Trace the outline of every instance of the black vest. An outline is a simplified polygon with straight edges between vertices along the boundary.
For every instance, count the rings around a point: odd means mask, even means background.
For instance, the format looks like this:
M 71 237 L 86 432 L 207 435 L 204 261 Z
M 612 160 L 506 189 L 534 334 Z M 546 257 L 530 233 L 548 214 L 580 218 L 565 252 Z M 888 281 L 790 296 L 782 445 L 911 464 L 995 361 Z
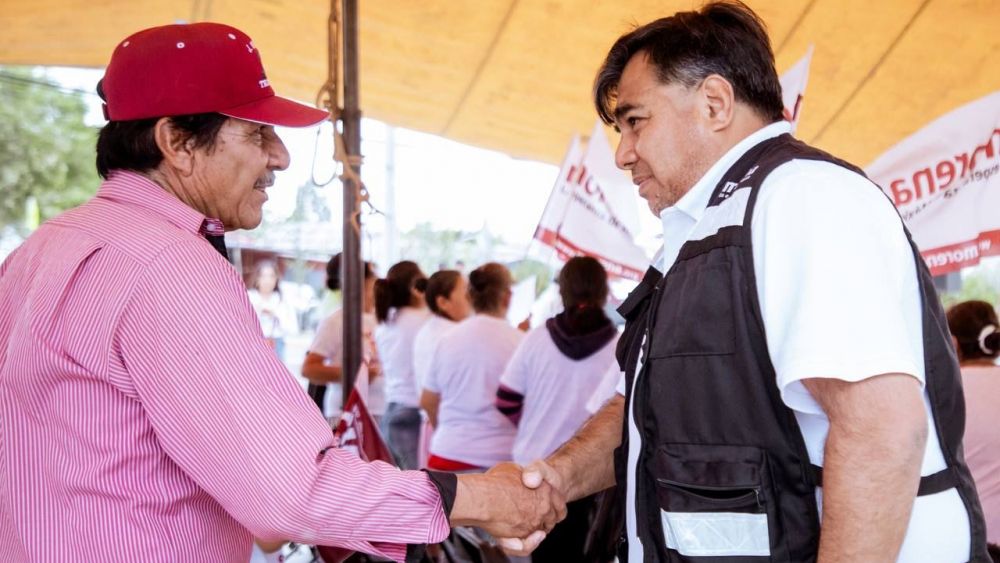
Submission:
M 755 278 L 750 228 L 755 202 L 764 179 L 778 166 L 794 159 L 821 160 L 842 166 L 863 175 L 861 170 L 785 135 L 764 141 L 752 148 L 729 169 L 714 189 L 706 213 L 719 206 L 712 217 L 729 216 L 719 229 L 705 238 L 685 243 L 665 277 L 652 269 L 618 310 L 628 321 L 618 349 L 618 359 L 627 376 L 626 416 L 631 413 L 643 438 L 636 473 L 637 528 L 647 562 L 705 561 L 710 562 L 815 562 L 820 530 L 815 494 L 822 473 L 811 465 L 794 413 L 782 402 L 766 343 Z M 961 448 L 965 417 L 960 375 L 945 319 L 928 270 L 911 240 L 921 290 L 926 384 L 938 437 L 949 469 L 921 479 L 921 495 L 957 487 L 971 521 L 972 561 L 988 561 L 982 512 Z M 696 530 L 704 513 L 737 513 L 729 523 L 746 532 L 745 555 L 685 556 L 667 546 L 691 548 L 689 531 Z M 616 451 L 616 471 L 620 500 L 624 502 L 628 441 L 627 418 L 621 447 Z M 676 520 L 671 538 L 664 538 L 663 513 L 682 518 L 694 512 L 694 520 Z M 641 353 L 643 360 L 638 381 L 635 373 Z M 619 560 L 627 561 L 626 542 Z

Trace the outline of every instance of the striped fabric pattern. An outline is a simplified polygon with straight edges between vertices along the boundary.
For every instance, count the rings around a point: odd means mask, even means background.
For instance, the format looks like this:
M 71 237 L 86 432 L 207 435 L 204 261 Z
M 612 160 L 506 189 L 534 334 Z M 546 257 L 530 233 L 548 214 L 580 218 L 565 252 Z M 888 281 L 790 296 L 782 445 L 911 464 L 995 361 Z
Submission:
M 199 233 L 205 218 L 141 175 L 116 171 L 89 203 L 44 224 L 0 266 L 0 561 L 248 561 L 252 536 L 341 546 L 403 561 L 406 543 L 437 542 L 447 536 L 449 526 L 436 488 L 422 472 L 402 472 L 386 463 L 366 463 L 333 447 L 332 433 L 317 409 L 266 344 L 239 275 Z

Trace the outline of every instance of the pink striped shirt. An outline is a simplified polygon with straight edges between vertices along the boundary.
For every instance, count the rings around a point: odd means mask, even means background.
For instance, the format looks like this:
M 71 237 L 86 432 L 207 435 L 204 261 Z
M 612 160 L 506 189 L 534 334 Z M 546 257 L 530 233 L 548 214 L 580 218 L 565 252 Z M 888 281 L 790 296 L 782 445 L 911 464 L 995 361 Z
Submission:
M 332 433 L 317 409 L 275 356 L 263 338 L 240 275 L 198 234 L 205 218 L 141 175 L 116 171 L 93 200 L 44 224 L 0 266 L 0 561 L 248 561 L 252 536 L 340 546 L 402 560 L 406 543 L 433 543 L 446 537 L 449 527 L 438 491 L 423 472 L 401 472 L 385 463 L 365 463 L 332 445 Z

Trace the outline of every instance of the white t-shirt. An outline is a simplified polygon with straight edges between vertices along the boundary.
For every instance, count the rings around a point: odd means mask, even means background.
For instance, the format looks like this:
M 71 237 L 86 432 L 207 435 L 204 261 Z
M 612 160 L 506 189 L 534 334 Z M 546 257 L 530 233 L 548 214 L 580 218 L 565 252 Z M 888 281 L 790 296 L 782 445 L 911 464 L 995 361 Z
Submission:
M 595 414 L 604 407 L 605 403 L 615 395 L 618 384 L 623 380 L 624 372 L 622 372 L 618 363 L 615 360 L 608 368 L 601 382 L 588 400 L 586 408 L 591 415 Z
M 374 333 L 375 341 L 381 363 L 386 389 L 385 393 L 387 402 L 415 408 L 419 402 L 419 393 L 414 379 L 413 358 L 413 342 L 417 333 L 429 317 L 430 312 L 423 308 L 405 307 L 391 312 L 388 322 L 377 325 Z
M 294 308 L 282 298 L 281 294 L 275 291 L 265 298 L 255 289 L 249 289 L 248 298 L 256 312 L 263 336 L 272 339 L 278 339 L 298 333 L 298 323 Z
M 424 387 L 428 390 L 440 394 L 441 399 L 438 411 L 438 424 L 431 441 L 430 452 L 440 457 L 482 467 L 491 467 L 501 462 L 510 460 L 516 427 L 496 409 L 495 400 L 501 374 L 523 337 L 523 333 L 510 325 L 506 320 L 478 314 L 460 322 L 442 338 L 435 354 Z
M 320 322 L 309 351 L 325 357 L 324 365 L 341 367 L 343 360 L 343 310 L 338 308 Z M 373 415 L 382 415 L 385 409 L 384 386 L 384 377 L 379 377 L 369 384 L 367 407 Z M 323 413 L 327 418 L 339 415 L 342 405 L 341 383 L 332 383 L 327 385 L 324 401 Z M 362 313 L 362 336 L 363 354 L 366 359 L 371 359 L 375 355 L 373 335 L 376 324 L 375 316 L 370 313 Z
M 413 362 L 416 385 L 418 390 L 422 389 L 430 369 L 433 356 L 442 336 L 456 325 L 454 321 L 438 315 L 432 314 L 420 329 L 414 339 Z
M 794 410 L 812 463 L 822 466 L 829 421 L 800 380 L 823 376 L 853 382 L 884 373 L 907 373 L 924 383 L 921 301 L 912 252 L 906 240 L 900 220 L 890 201 L 866 179 L 831 163 L 804 160 L 787 163 L 771 173 L 763 183 L 754 212 L 751 234 L 758 291 L 769 351 L 784 402 Z M 753 145 L 789 131 L 789 124 L 783 122 L 770 125 L 747 137 L 724 155 L 684 197 L 661 214 L 664 226 L 664 272 L 674 261 L 685 240 L 700 240 L 728 224 L 742 224 L 743 214 L 737 206 L 746 206 L 748 190 L 738 188 L 720 208 L 707 213 L 705 208 L 715 186 L 729 167 Z M 971 550 L 968 517 L 956 489 L 951 490 L 917 498 L 898 562 L 967 562 Z M 627 521 L 630 562 L 642 561 L 643 551 L 636 534 L 635 471 L 641 437 L 630 413 L 628 417 L 630 438 Z M 932 474 L 946 467 L 925 394 L 929 433 L 920 475 Z M 817 489 L 817 500 L 822 501 L 822 489 Z
M 575 434 L 590 415 L 586 408 L 586 404 L 600 384 L 611 365 L 616 363 L 614 353 L 618 338 L 617 334 L 604 346 L 588 357 L 578 360 L 570 359 L 559 350 L 546 326 L 540 326 L 530 331 L 523 340 L 508 364 L 499 383 L 524 396 L 522 413 L 513 447 L 513 460 L 520 464 L 526 464 L 548 456 Z

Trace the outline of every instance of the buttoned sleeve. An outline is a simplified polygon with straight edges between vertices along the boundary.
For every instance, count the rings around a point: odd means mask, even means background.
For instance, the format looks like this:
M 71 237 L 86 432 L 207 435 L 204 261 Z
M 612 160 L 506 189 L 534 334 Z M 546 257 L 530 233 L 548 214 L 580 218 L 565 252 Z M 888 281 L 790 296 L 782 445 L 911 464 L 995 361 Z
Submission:
M 342 364 L 343 332 L 343 319 L 340 309 L 322 320 L 318 327 L 312 343 L 309 348 L 309 351 L 320 355 L 324 357 L 328 360 L 330 365 L 340 366 Z
M 447 537 L 449 526 L 438 490 L 425 473 L 397 469 L 381 462 L 366 463 L 347 452 L 333 447 L 332 433 L 322 416 L 265 342 L 238 274 L 208 246 L 193 238 L 190 244 L 172 245 L 151 261 L 122 316 L 115 345 L 165 453 L 231 515 L 258 537 L 346 547 L 402 561 L 408 544 L 433 543 Z

